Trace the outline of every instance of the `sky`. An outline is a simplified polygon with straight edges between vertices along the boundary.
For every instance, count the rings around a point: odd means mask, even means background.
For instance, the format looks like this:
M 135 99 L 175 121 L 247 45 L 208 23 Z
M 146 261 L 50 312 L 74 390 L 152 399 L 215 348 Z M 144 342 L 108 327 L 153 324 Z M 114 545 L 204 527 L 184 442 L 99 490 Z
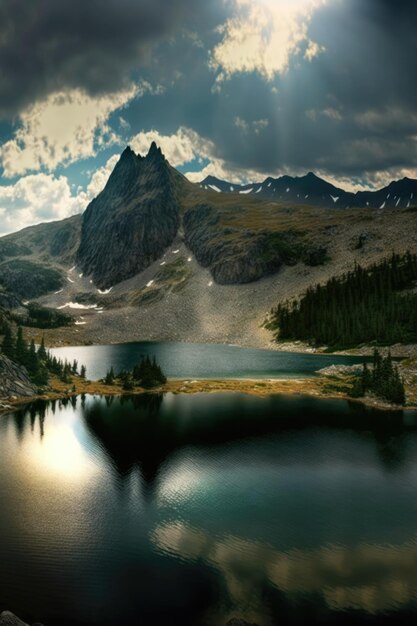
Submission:
M 125 145 L 144 155 L 153 139 L 159 144 L 168 160 L 194 182 L 210 174 L 234 182 L 262 181 L 266 176 L 301 175 L 311 171 L 349 190 L 381 187 L 394 179 L 417 176 L 417 4 L 416 0 L 178 0 L 0 0 L 0 234 L 11 232 L 36 223 L 64 218 L 83 210 L 101 190 Z

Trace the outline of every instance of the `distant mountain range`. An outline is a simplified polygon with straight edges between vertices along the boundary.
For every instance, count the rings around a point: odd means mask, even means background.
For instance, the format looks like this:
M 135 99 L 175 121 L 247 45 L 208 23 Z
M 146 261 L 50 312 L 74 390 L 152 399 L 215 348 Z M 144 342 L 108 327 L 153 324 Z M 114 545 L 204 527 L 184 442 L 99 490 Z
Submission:
M 285 176 L 277 178 L 268 177 L 263 182 L 244 185 L 237 185 L 217 178 L 213 176 L 209 176 L 199 183 L 201 188 L 221 193 L 232 193 L 244 195 L 255 195 L 260 198 L 283 202 L 292 205 L 308 205 L 326 207 L 351 208 L 363 208 L 368 207 L 378 209 L 391 208 L 408 208 L 417 202 L 417 180 L 406 178 L 392 182 L 388 186 L 376 191 L 362 191 L 354 193 L 346 191 L 331 184 L 317 176 L 312 171 L 304 176 L 299 177 Z

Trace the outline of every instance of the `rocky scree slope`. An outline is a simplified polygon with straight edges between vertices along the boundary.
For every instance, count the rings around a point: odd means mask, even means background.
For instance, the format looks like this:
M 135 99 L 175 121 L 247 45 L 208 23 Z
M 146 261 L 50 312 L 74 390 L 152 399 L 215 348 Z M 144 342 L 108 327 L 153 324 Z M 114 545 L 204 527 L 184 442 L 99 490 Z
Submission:
M 31 397 L 37 393 L 37 388 L 29 379 L 28 374 L 25 368 L 15 363 L 3 354 L 0 354 L 0 400 L 6 400 L 12 398 L 13 396 L 20 397 Z

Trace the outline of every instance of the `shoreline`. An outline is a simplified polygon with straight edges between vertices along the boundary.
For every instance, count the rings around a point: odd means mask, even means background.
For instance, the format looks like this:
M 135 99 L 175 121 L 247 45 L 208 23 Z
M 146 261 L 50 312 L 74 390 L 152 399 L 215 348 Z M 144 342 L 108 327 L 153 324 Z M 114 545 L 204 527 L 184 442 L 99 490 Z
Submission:
M 93 341 L 86 339 L 78 341 L 73 336 L 65 337 L 67 329 L 42 329 L 31 327 L 25 327 L 24 332 L 27 339 L 34 339 L 35 343 L 39 343 L 44 335 L 47 350 L 51 349 L 101 346 L 105 345 L 113 346 L 136 343 L 156 343 L 202 345 L 211 345 L 226 346 L 243 349 L 254 350 L 261 350 L 273 352 L 283 352 L 316 355 L 341 356 L 371 356 L 376 347 L 381 353 L 390 350 L 393 357 L 402 359 L 417 358 L 417 344 L 395 344 L 388 346 L 363 345 L 339 350 L 329 350 L 324 346 L 314 347 L 305 342 L 299 341 L 288 341 L 278 342 L 271 339 L 261 344 L 256 342 L 252 343 L 243 341 L 230 343 L 223 341 L 214 341 L 206 337 L 202 337 L 198 340 L 189 340 L 185 337 L 159 339 L 155 338 L 151 339 L 144 338 L 133 335 L 129 336 L 123 341 L 111 340 L 107 342 L 99 341 Z
M 51 382 L 50 387 L 45 393 L 28 397 L 23 397 L 0 401 L 0 415 L 12 412 L 15 409 L 38 400 L 50 401 L 66 399 L 82 395 L 117 396 L 131 396 L 149 394 L 161 394 L 172 393 L 176 395 L 181 394 L 212 393 L 241 393 L 265 398 L 272 395 L 303 396 L 326 400 L 342 400 L 358 403 L 370 408 L 388 412 L 417 410 L 417 403 L 404 406 L 395 406 L 375 397 L 368 396 L 361 398 L 350 397 L 346 391 L 346 386 L 350 381 L 346 378 L 332 378 L 324 376 L 317 376 L 313 378 L 275 379 L 170 379 L 163 385 L 149 389 L 138 387 L 129 391 L 123 390 L 121 385 L 106 385 L 100 381 L 87 381 L 75 376 L 71 384 L 66 384 L 55 378 Z

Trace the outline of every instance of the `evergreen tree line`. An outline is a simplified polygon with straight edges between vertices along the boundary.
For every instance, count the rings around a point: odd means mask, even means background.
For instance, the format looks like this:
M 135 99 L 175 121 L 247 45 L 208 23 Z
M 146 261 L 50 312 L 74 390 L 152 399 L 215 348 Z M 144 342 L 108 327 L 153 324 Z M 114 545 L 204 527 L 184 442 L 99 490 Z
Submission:
M 133 390 L 137 385 L 146 388 L 151 388 L 166 383 L 167 379 L 160 366 L 156 361 L 155 357 L 151 360 L 149 356 L 146 356 L 134 367 L 132 372 L 123 370 L 116 375 L 113 366 L 109 369 L 104 379 L 104 383 L 111 386 L 117 382 L 121 383 L 124 390 Z
M 22 326 L 33 327 L 41 329 L 46 329 L 57 328 L 71 325 L 73 322 L 73 318 L 69 315 L 61 311 L 44 307 L 36 303 L 30 303 L 24 308 L 26 309 L 24 314 L 14 314 L 11 316 L 15 323 Z
M 78 375 L 85 379 L 86 377 L 86 367 L 83 365 L 79 368 L 77 360 L 72 363 L 58 359 L 45 349 L 44 337 L 37 349 L 33 338 L 28 344 L 23 335 L 22 327 L 18 327 L 16 336 L 14 336 L 12 329 L 10 325 L 6 325 L 1 349 L 2 353 L 15 362 L 23 366 L 27 369 L 29 376 L 34 383 L 40 386 L 48 385 L 48 374 L 54 374 L 60 378 L 64 383 L 71 383 L 71 376 Z
M 351 395 L 354 397 L 361 397 L 370 392 L 395 404 L 404 405 L 406 401 L 404 384 L 397 367 L 393 362 L 390 352 L 386 357 L 382 357 L 378 350 L 374 350 L 373 365 L 372 370 L 365 363 L 361 374 L 355 381 Z
M 417 341 L 417 294 L 404 291 L 412 287 L 417 278 L 417 256 L 409 252 L 402 256 L 393 254 L 391 258 L 365 268 L 355 264 L 354 270 L 338 278 L 332 278 L 326 284 L 309 288 L 299 300 L 279 305 L 272 313 L 268 328 L 276 332 L 276 340 L 303 340 L 315 345 L 326 345 L 332 347 L 349 347 L 364 343 L 375 342 L 382 345 Z

